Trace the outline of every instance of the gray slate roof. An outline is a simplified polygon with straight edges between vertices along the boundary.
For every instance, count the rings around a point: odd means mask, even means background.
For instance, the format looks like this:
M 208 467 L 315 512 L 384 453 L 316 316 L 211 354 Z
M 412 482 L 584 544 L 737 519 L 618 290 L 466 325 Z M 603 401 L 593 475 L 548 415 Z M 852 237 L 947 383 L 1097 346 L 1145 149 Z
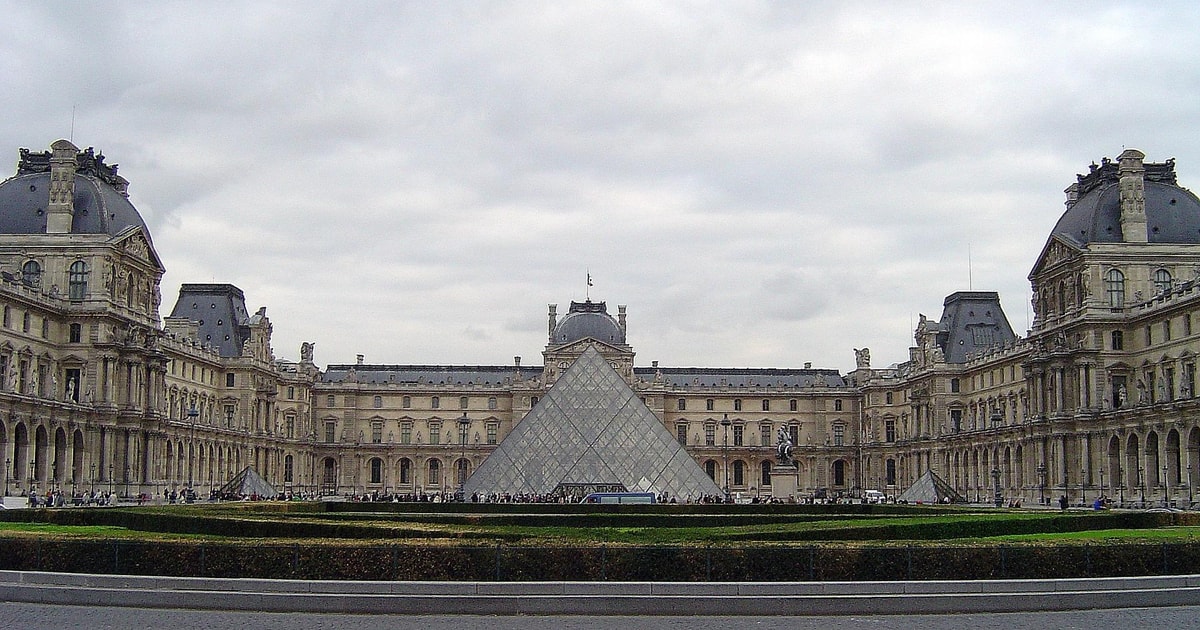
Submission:
M 170 317 L 181 317 L 199 322 L 199 341 L 211 345 L 224 357 L 235 357 L 241 355 L 241 350 L 250 333 L 247 324 L 249 317 L 242 291 L 233 284 L 184 284 Z
M 940 329 L 937 340 L 948 363 L 966 363 L 968 355 L 990 348 L 1015 343 L 1016 337 L 1000 305 L 999 296 L 997 292 L 956 292 L 945 298 L 943 314 L 939 323 Z

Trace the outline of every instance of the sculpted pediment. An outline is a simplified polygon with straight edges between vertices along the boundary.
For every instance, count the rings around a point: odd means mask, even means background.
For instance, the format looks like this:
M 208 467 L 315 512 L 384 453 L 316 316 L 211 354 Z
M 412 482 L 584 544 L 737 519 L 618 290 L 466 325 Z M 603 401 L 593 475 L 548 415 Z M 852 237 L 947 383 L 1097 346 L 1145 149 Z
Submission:
M 1052 236 L 1047 242 L 1037 260 L 1030 274 L 1031 279 L 1047 269 L 1070 262 L 1080 257 L 1081 251 L 1078 247 L 1064 241 L 1056 236 Z
M 146 262 L 160 270 L 164 270 L 161 260 L 157 254 L 148 238 L 140 227 L 132 226 L 115 237 L 119 250 L 129 257 L 137 260 Z

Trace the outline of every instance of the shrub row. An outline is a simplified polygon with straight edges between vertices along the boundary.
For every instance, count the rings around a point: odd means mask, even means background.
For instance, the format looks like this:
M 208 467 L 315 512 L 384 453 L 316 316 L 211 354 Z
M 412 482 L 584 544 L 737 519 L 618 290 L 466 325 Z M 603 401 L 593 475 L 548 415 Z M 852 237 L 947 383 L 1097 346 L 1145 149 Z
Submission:
M 252 545 L 235 543 L 141 542 L 106 540 L 48 540 L 37 538 L 0 538 L 0 569 L 83 573 L 289 579 L 504 581 L 861 581 L 1099 577 L 1200 573 L 1200 542 L 1137 544 L 959 547 L 746 547 L 595 547 L 280 545 Z
M 603 527 L 620 528 L 682 527 L 705 528 L 781 524 L 820 520 L 836 521 L 836 526 L 782 529 L 775 531 L 713 532 L 707 539 L 734 542 L 777 541 L 810 541 L 937 540 L 1042 533 L 1059 533 L 1106 529 L 1146 529 L 1174 525 L 1200 525 L 1200 513 L 1101 512 L 1075 513 L 1043 512 L 950 513 L 926 512 L 906 523 L 902 516 L 891 515 L 890 522 L 877 522 L 879 517 L 835 515 L 820 519 L 811 514 L 686 515 L 619 513 L 586 515 L 540 514 L 490 516 L 375 515 L 368 521 L 365 514 L 352 518 L 311 513 L 290 514 L 239 509 L 156 508 L 107 508 L 0 511 L 0 520 L 47 523 L 66 526 L 115 526 L 139 531 L 249 538 L 328 539 L 471 538 L 514 542 L 527 537 L 516 533 L 446 529 L 438 530 L 409 525 L 415 523 L 437 523 L 451 525 L 516 525 L 534 528 L 564 527 L 585 528 Z

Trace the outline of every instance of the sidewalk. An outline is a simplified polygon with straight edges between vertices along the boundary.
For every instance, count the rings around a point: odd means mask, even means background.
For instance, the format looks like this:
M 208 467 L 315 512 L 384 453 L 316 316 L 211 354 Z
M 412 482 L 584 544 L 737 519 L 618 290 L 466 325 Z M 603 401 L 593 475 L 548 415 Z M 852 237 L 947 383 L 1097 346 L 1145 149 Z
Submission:
M 1200 575 L 1094 579 L 896 582 L 711 583 L 579 582 L 367 582 L 155 577 L 0 571 L 0 601 L 70 605 L 87 605 L 276 612 L 326 612 L 370 614 L 578 615 L 851 615 L 1013 612 L 1200 605 Z

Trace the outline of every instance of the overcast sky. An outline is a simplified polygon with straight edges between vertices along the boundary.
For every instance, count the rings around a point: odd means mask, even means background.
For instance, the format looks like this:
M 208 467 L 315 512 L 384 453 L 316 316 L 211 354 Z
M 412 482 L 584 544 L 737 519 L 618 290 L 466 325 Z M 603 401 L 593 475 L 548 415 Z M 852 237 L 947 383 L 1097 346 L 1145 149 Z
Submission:
M 853 368 L 853 348 L 870 347 L 876 368 L 905 360 L 918 313 L 939 318 L 945 296 L 959 290 L 997 290 L 1014 330 L 1023 336 L 1030 323 L 1028 273 L 1064 207 L 1063 191 L 1089 164 L 1134 146 L 1154 162 L 1176 157 L 1182 186 L 1200 186 L 1200 11 L 1190 2 L 1121 3 L 669 2 L 12 2 L 0 0 L 0 164 L 13 175 L 20 146 L 43 151 L 58 137 L 94 147 L 119 166 L 167 269 L 161 290 L 167 316 L 184 282 L 226 282 L 244 289 L 250 311 L 267 306 L 277 357 L 297 360 L 301 341 L 315 342 L 317 364 L 352 362 L 360 352 L 370 363 L 509 364 L 514 355 L 539 366 L 547 337 L 547 304 L 584 300 L 589 271 L 592 299 L 628 305 L 628 340 L 642 365 Z

